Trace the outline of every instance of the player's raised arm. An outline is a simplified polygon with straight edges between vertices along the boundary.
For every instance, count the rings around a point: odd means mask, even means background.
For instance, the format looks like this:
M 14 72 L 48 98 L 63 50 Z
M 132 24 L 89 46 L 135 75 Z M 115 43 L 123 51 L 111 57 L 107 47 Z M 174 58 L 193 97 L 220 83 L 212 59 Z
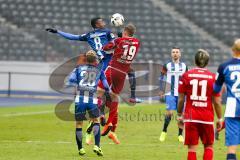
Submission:
M 69 33 L 64 32 L 56 29 L 54 28 L 47 28 L 46 31 L 48 31 L 48 32 L 57 34 L 69 40 L 76 40 L 83 41 L 87 41 L 86 34 L 80 35 L 76 35 Z

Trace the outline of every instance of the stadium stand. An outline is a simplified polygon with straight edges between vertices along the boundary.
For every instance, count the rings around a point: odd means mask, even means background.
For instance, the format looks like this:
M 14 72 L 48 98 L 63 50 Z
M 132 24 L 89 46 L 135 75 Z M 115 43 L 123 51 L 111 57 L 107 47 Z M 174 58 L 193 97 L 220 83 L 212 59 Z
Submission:
M 231 45 L 236 38 L 240 37 L 239 23 L 239 19 L 240 13 L 238 12 L 237 11 L 240 6 L 240 1 L 230 0 L 210 0 L 212 1 L 204 0 L 165 0 L 167 3 L 175 7 L 175 9 L 183 14 L 198 25 L 205 29 L 207 31 L 212 34 L 216 37 L 221 40 L 225 43 L 229 45 Z
M 218 54 L 225 54 L 219 47 L 206 40 L 200 35 L 185 27 L 181 23 L 159 8 L 153 5 L 150 0 L 144 0 L 139 3 L 139 0 L 124 0 L 120 1 L 112 0 L 113 1 L 105 0 L 83 0 L 79 1 L 73 0 L 14 0 L 0 0 L 0 16 L 4 17 L 8 22 L 17 26 L 17 30 L 23 30 L 31 36 L 33 36 L 35 41 L 28 42 L 21 39 L 22 36 L 15 36 L 14 41 L 8 40 L 12 35 L 18 32 L 14 30 L 10 30 L 0 39 L 0 43 L 6 44 L 7 48 L 1 48 L 0 52 L 6 56 L 0 57 L 1 60 L 23 60 L 46 61 L 58 61 L 62 59 L 68 57 L 75 55 L 89 48 L 85 43 L 71 42 L 59 37 L 47 34 L 44 30 L 46 27 L 53 26 L 67 32 L 79 34 L 89 31 L 91 28 L 89 22 L 90 18 L 97 16 L 101 16 L 108 20 L 113 13 L 122 13 L 128 22 L 133 22 L 137 27 L 137 35 L 141 40 L 142 44 L 140 52 L 136 61 L 146 61 L 151 60 L 162 63 L 169 59 L 169 53 L 172 46 L 179 46 L 183 51 L 183 58 L 188 64 L 192 64 L 193 53 L 199 48 L 206 48 L 213 56 L 214 62 L 218 62 L 219 59 L 225 59 Z M 170 5 L 174 5 L 180 12 L 184 12 L 181 8 L 180 1 L 166 0 Z M 188 3 L 194 4 L 189 0 L 184 0 L 185 9 L 187 16 L 196 9 L 188 10 L 189 6 Z M 200 10 L 192 15 L 194 21 L 195 15 L 199 14 Z M 4 26 L 0 25 L 0 30 L 4 30 Z M 220 34 L 220 40 L 226 34 Z M 203 24 L 199 22 L 199 25 L 205 28 Z M 213 63 L 210 65 L 215 65 L 219 63 Z M 21 52 L 18 50 L 21 45 Z M 34 57 L 35 58 L 29 58 L 30 55 Z M 195 3 L 199 2 L 194 0 Z M 206 16 L 205 14 L 200 16 Z

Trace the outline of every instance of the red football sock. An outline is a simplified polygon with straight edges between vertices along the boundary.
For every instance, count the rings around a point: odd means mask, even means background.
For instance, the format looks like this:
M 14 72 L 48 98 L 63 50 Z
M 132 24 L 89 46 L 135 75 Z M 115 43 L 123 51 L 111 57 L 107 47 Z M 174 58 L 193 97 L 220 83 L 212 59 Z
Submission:
M 203 160 L 213 160 L 213 149 L 210 147 L 208 147 L 204 149 L 204 151 Z
M 118 108 L 118 102 L 106 102 L 106 105 L 109 109 L 109 115 L 108 119 L 107 124 L 112 123 L 113 123 L 114 117 L 116 116 Z
M 115 115 L 115 117 L 114 117 L 112 122 L 113 126 L 111 130 L 113 132 L 115 132 L 117 127 L 118 121 L 118 111 Z
M 190 151 L 188 153 L 188 159 L 186 160 L 197 160 L 196 152 Z

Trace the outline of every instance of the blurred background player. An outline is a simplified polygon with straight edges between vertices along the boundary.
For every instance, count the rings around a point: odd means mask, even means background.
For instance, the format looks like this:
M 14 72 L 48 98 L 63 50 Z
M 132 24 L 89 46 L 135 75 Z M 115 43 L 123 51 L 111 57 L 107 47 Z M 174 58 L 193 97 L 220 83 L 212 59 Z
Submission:
M 235 160 L 237 159 L 236 154 L 237 147 L 240 143 L 240 39 L 237 39 L 234 43 L 232 47 L 233 54 L 233 58 L 226 62 L 220 65 L 218 69 L 218 76 L 214 86 L 214 91 L 217 93 L 221 92 L 222 85 L 225 83 L 227 90 L 227 100 L 225 114 L 225 125 L 226 129 L 225 134 L 226 141 L 225 141 L 227 148 L 228 146 L 227 156 L 226 160 Z
M 215 111 L 217 115 L 218 119 L 217 124 L 217 128 L 221 128 L 222 121 L 222 117 L 221 102 L 220 94 L 214 94 L 213 90 L 213 86 L 215 81 L 215 74 L 211 72 L 205 68 L 208 64 L 209 59 L 209 55 L 207 51 L 199 49 L 195 56 L 195 63 L 197 67 L 184 73 L 181 78 L 179 82 L 179 88 L 178 113 L 179 127 L 183 127 L 183 123 L 184 121 L 185 135 L 185 140 L 184 144 L 188 146 L 188 160 L 197 160 L 196 152 L 199 139 L 200 138 L 204 146 L 204 151 L 203 160 L 213 160 L 213 154 L 214 132 L 214 110 L 212 104 L 214 102 Z M 185 107 L 184 109 L 184 102 L 186 98 Z
M 162 99 L 165 95 L 166 105 L 166 111 L 163 129 L 159 139 L 161 142 L 165 141 L 167 133 L 167 129 L 173 115 L 173 111 L 177 111 L 178 95 L 178 89 L 179 79 L 182 75 L 184 73 L 187 71 L 187 65 L 184 63 L 180 61 L 181 55 L 181 53 L 180 48 L 174 47 L 173 47 L 171 51 L 171 54 L 172 60 L 164 65 L 161 72 L 160 79 L 160 96 Z M 182 134 L 183 129 L 179 128 L 178 136 L 178 140 L 179 142 L 183 142 L 184 140 Z M 170 86 L 170 88 L 167 87 Z
M 131 24 L 130 24 L 125 27 L 124 28 L 121 38 L 118 38 L 103 47 L 103 50 L 107 51 L 115 49 L 111 60 L 107 69 L 105 73 L 106 73 L 107 80 L 110 86 L 112 91 L 111 95 L 112 97 L 112 101 L 108 101 L 106 102 L 106 106 L 110 109 L 109 114 L 109 116 L 107 122 L 102 131 L 101 135 L 104 136 L 108 134 L 108 137 L 113 140 L 114 143 L 119 144 L 120 142 L 117 138 L 116 134 L 115 133 L 118 121 L 118 96 L 121 91 L 122 91 L 124 84 L 127 72 L 129 71 L 131 63 L 136 56 L 138 52 L 140 44 L 139 40 L 138 39 L 133 37 L 136 30 L 135 26 Z M 100 97 L 104 94 L 103 85 L 101 82 L 99 85 L 99 93 Z
M 96 92 L 98 81 L 101 80 L 106 91 L 109 91 L 109 86 L 107 82 L 106 78 L 101 68 L 102 67 L 100 67 L 96 65 L 97 57 L 95 51 L 91 50 L 86 53 L 86 64 L 80 65 L 71 72 L 68 79 L 67 86 L 75 86 L 77 89 L 77 94 L 75 98 L 75 108 L 76 130 L 76 140 L 79 152 L 79 155 L 83 155 L 86 153 L 82 145 L 82 135 L 83 120 L 87 120 L 86 115 L 86 111 L 88 111 L 89 117 L 92 119 L 93 123 L 93 131 L 95 138 L 95 145 L 93 149 L 93 151 L 98 155 L 102 157 L 103 153 L 100 147 L 100 125 L 99 120 L 100 112 L 97 106 L 98 100 Z
M 133 68 L 131 66 L 128 72 L 128 75 L 130 87 L 130 92 L 131 90 L 130 95 L 129 102 L 132 103 L 141 103 L 144 101 L 141 99 L 136 97 L 136 81 L 135 72 Z

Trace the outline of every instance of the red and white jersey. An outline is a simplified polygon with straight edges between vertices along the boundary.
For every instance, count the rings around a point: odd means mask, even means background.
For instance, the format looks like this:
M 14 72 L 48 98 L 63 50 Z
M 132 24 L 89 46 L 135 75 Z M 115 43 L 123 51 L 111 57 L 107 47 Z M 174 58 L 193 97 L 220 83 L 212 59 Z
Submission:
M 104 49 L 102 50 L 108 51 L 112 49 L 114 49 L 114 52 L 111 60 L 109 64 L 109 66 L 118 70 L 121 72 L 127 73 L 129 71 L 131 63 L 136 56 L 138 52 L 140 46 L 140 42 L 137 38 L 131 37 L 121 37 L 123 38 L 118 38 L 113 41 L 115 42 L 111 42 L 102 48 Z
M 212 97 L 215 96 L 220 96 L 220 94 L 215 94 L 213 90 L 213 86 L 215 81 L 215 74 L 204 68 L 195 68 L 184 73 L 180 81 L 179 82 L 179 90 L 178 88 L 179 93 L 183 93 L 186 95 L 186 99 L 184 112 L 183 116 L 184 118 L 184 122 L 192 122 L 208 124 L 213 124 L 214 122 L 214 111 L 212 103 Z

